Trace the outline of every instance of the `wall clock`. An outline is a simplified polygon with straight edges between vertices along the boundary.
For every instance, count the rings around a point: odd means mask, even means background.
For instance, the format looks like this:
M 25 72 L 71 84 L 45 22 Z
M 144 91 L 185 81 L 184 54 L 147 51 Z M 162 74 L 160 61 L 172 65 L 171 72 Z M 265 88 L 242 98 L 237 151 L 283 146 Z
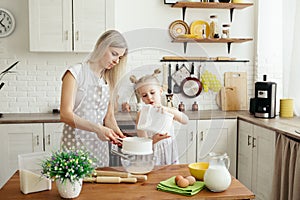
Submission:
M 14 31 L 15 27 L 15 20 L 13 15 L 7 10 L 3 8 L 0 8 L 0 38 L 2 37 L 6 37 L 8 36 Z

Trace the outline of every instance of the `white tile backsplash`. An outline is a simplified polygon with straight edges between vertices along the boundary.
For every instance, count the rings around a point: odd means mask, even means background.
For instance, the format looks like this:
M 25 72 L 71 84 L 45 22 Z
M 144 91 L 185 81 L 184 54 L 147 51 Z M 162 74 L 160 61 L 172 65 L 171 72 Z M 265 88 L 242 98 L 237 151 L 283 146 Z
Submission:
M 126 5 L 123 1 L 118 0 L 116 6 L 116 27 L 133 41 L 129 52 L 127 72 L 122 79 L 122 90 L 118 91 L 120 96 L 118 100 L 120 104 L 124 101 L 135 101 L 132 86 L 129 80 L 129 75 L 134 74 L 139 77 L 145 74 L 152 73 L 155 68 L 160 67 L 163 72 L 160 60 L 163 56 L 169 56 L 173 54 L 177 56 L 207 56 L 211 57 L 220 56 L 230 56 L 239 59 L 248 59 L 252 62 L 246 63 L 203 63 L 203 67 L 202 72 L 206 69 L 217 75 L 221 82 L 224 83 L 223 76 L 224 72 L 231 71 L 240 71 L 247 72 L 248 78 L 248 94 L 251 98 L 254 94 L 254 82 L 262 80 L 262 75 L 268 72 L 268 80 L 277 82 L 278 86 L 281 84 L 282 72 L 280 68 L 280 60 L 276 61 L 277 54 L 272 52 L 272 56 L 261 56 L 262 52 L 255 53 L 255 42 L 236 44 L 231 45 L 231 55 L 227 54 L 226 44 L 188 44 L 187 50 L 187 54 L 183 54 L 183 45 L 170 42 L 170 38 L 167 31 L 167 28 L 171 22 L 180 18 L 181 14 L 181 10 L 172 8 L 157 0 L 146 5 L 151 13 L 152 9 L 159 11 L 153 16 L 144 15 L 137 18 L 136 12 L 141 10 L 133 8 L 137 2 L 125 2 L 134 5 L 130 10 L 124 10 L 122 4 Z M 28 2 L 16 0 L 5 0 L 1 2 L 14 12 L 16 20 L 20 22 L 13 34 L 9 38 L 0 39 L 0 72 L 17 60 L 21 61 L 14 69 L 18 74 L 7 74 L 2 81 L 6 83 L 0 91 L 0 112 L 4 113 L 13 112 L 19 113 L 26 112 L 32 113 L 37 112 L 51 112 L 53 108 L 59 108 L 61 87 L 61 78 L 64 72 L 69 66 L 79 62 L 88 55 L 81 53 L 63 53 L 29 52 L 28 13 Z M 233 36 L 242 37 L 255 37 L 255 25 L 254 8 L 246 8 L 248 9 L 235 11 L 231 32 Z M 186 109 L 190 110 L 195 100 L 198 104 L 200 109 L 217 109 L 215 98 L 216 94 L 212 92 L 208 93 L 203 92 L 196 98 L 187 98 L 181 94 L 174 95 L 174 103 L 176 107 L 181 100 L 186 104 Z M 198 9 L 190 9 L 186 17 L 187 22 L 191 22 L 197 18 L 206 20 L 212 10 L 201 10 L 201 14 Z M 220 18 L 220 22 L 229 20 L 227 11 L 217 10 L 218 14 Z M 158 30 L 153 32 L 153 36 L 148 34 L 152 27 Z M 173 67 L 173 73 L 175 68 L 175 63 L 172 63 Z M 159 41 L 161 33 L 165 33 Z M 162 73 L 159 78 L 162 80 Z M 148 6 L 153 5 L 153 9 Z M 127 15 L 129 11 L 132 15 Z M 252 54 L 259 54 L 260 56 Z
M 58 55 L 59 59 L 53 59 L 51 55 L 46 61 L 47 56 L 43 56 L 42 60 L 38 60 L 38 56 L 28 60 L 23 60 L 16 69 L 17 74 L 9 74 L 3 78 L 5 85 L 1 90 L 0 103 L 0 112 L 51 112 L 53 108 L 59 108 L 61 87 L 61 78 L 69 63 L 76 63 L 81 60 L 71 59 L 62 60 L 63 55 Z M 161 83 L 163 79 L 163 63 L 159 61 L 167 53 L 162 50 L 142 49 L 129 52 L 127 72 L 122 79 L 118 102 L 120 111 L 122 102 L 128 102 L 133 105 L 136 101 L 133 91 L 133 86 L 128 77 L 133 74 L 138 78 L 146 74 L 152 74 L 155 68 L 160 68 L 162 72 L 159 76 Z M 202 63 L 201 73 L 207 70 L 216 75 L 220 80 L 222 84 L 224 83 L 223 74 L 227 71 L 247 71 L 249 83 L 249 97 L 252 93 L 253 87 L 251 87 L 253 77 L 252 66 L 247 63 Z M 207 93 L 203 92 L 196 98 L 188 98 L 181 94 L 174 94 L 173 102 L 176 107 L 183 100 L 187 110 L 191 110 L 192 105 L 195 101 L 199 104 L 199 109 L 218 109 L 215 101 L 216 93 L 212 92 Z M 198 67 L 198 63 L 195 63 L 195 74 L 199 77 Z M 172 73 L 175 72 L 175 63 L 172 63 Z M 0 62 L 7 63 L 6 59 L 0 59 Z M 185 65 L 190 69 L 190 63 Z M 58 60 L 57 65 L 55 65 L 55 60 Z M 172 86 L 175 85 L 173 81 Z

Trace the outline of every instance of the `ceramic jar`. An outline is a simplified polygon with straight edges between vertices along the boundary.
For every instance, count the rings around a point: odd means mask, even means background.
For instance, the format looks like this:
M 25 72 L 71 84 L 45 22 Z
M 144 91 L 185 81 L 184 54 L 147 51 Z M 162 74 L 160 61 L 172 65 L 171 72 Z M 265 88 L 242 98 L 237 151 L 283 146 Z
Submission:
M 178 106 L 178 110 L 182 112 L 186 111 L 185 110 L 185 106 L 182 101 Z
M 81 179 L 72 183 L 71 183 L 69 179 L 67 179 L 64 181 L 63 182 L 58 179 L 56 181 L 56 185 L 59 193 L 62 198 L 64 198 L 69 199 L 78 197 L 81 191 L 82 187 L 83 180 Z
M 192 111 L 198 111 L 198 105 L 196 101 L 195 101 L 193 105 L 192 106 Z
M 222 27 L 222 38 L 230 38 L 230 24 L 223 24 Z

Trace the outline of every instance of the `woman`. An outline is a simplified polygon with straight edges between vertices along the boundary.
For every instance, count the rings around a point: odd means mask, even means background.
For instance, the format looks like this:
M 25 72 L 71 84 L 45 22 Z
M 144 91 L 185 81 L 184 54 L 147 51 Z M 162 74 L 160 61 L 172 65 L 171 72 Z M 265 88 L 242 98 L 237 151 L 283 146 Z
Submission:
M 111 141 L 118 144 L 117 138 L 124 137 L 118 126 L 114 116 L 114 105 L 113 91 L 119 79 L 125 68 L 128 49 L 127 44 L 123 36 L 117 31 L 113 30 L 109 30 L 102 35 L 98 40 L 93 50 L 85 61 L 70 67 L 65 73 L 62 78 L 62 87 L 60 111 L 60 115 L 61 121 L 65 123 L 60 147 L 64 150 L 68 149 L 81 148 L 89 151 L 92 157 L 95 158 L 97 167 L 109 166 L 109 150 L 107 141 Z

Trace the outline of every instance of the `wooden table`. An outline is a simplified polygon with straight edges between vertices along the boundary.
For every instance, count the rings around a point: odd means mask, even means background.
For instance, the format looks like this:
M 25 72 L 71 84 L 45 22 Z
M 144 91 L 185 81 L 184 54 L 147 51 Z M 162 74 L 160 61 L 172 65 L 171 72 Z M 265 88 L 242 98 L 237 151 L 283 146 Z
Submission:
M 150 173 L 148 175 L 148 180 L 144 182 L 140 182 L 132 184 L 127 183 L 111 184 L 84 183 L 82 190 L 78 198 L 75 199 L 81 200 L 104 199 L 128 199 L 132 200 L 139 199 L 211 199 L 254 199 L 255 195 L 235 178 L 232 178 L 232 182 L 230 186 L 226 191 L 217 193 L 210 192 L 207 188 L 204 189 L 194 196 L 188 197 L 182 195 L 165 192 L 156 190 L 156 186 L 160 181 L 168 179 L 172 176 L 180 174 L 184 176 L 190 175 L 187 165 L 183 164 L 178 165 L 172 165 L 157 167 Z M 54 183 L 52 185 L 52 190 L 33 193 L 25 195 L 20 191 L 19 174 L 17 171 L 8 182 L 3 187 L 0 191 L 0 199 L 28 199 L 32 200 L 39 199 L 39 200 L 44 199 L 50 200 L 55 199 L 60 199 L 57 189 Z M 116 170 L 123 171 L 123 169 L 119 167 L 112 167 L 110 168 L 103 168 L 100 170 Z

